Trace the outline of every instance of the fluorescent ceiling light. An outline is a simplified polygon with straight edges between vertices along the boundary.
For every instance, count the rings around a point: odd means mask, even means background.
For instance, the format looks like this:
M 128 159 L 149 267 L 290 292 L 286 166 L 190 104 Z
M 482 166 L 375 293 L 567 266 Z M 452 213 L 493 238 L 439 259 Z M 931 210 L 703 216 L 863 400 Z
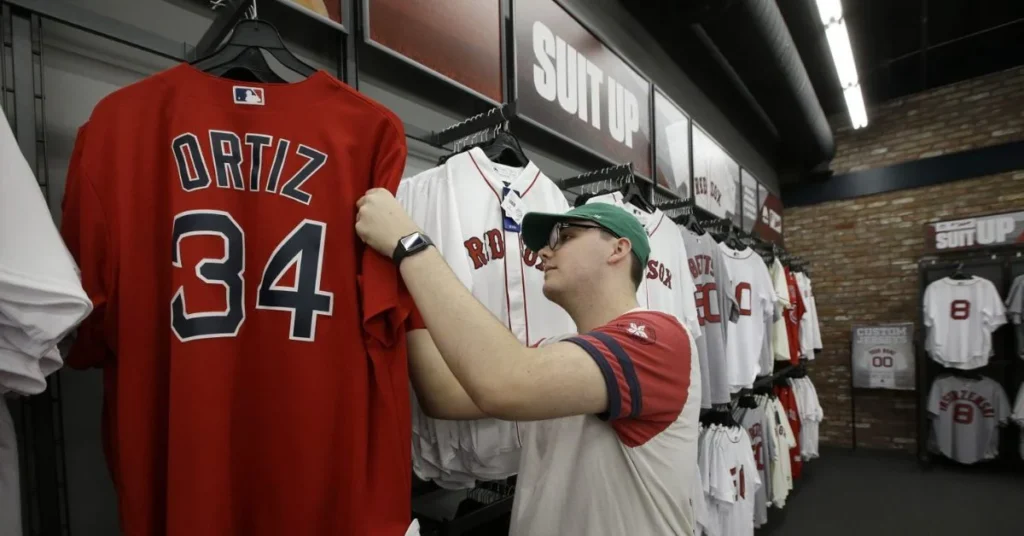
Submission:
M 864 103 L 860 87 L 859 85 L 854 85 L 844 89 L 844 97 L 847 105 L 852 127 L 858 129 L 867 126 L 868 122 Z
M 843 15 L 843 10 L 841 0 L 815 0 L 822 23 L 825 27 L 825 32 L 833 61 L 835 65 L 840 85 L 843 90 L 852 124 L 855 129 L 867 126 L 867 117 L 853 53 L 846 24 Z
M 826 27 L 825 31 L 831 53 L 838 75 L 841 87 L 845 88 L 857 84 L 859 80 L 847 30 L 844 20 Z
M 833 22 L 840 20 L 843 14 L 842 5 L 840 0 L 816 0 L 818 10 L 823 25 L 828 25 Z

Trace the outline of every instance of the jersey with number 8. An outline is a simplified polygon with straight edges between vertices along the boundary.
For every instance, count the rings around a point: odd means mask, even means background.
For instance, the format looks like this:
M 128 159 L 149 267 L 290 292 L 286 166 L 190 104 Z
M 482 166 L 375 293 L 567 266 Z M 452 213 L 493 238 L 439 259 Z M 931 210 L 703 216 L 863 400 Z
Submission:
M 1006 322 L 1005 309 L 998 292 L 992 282 L 979 276 L 966 279 L 943 278 L 930 284 L 926 290 L 923 303 L 925 325 L 928 329 L 926 348 L 933 359 L 948 367 L 962 369 L 972 369 L 986 365 L 992 352 L 991 333 Z
M 183 64 L 104 98 L 79 134 L 65 192 L 62 233 L 82 272 L 83 285 L 97 308 L 83 325 L 68 362 L 75 367 L 105 367 L 108 460 L 120 495 L 121 526 L 126 535 L 403 534 L 409 522 L 410 452 L 410 419 L 403 322 L 411 306 L 391 262 L 364 247 L 354 233 L 355 203 L 370 187 L 397 188 L 407 153 L 402 125 L 392 113 L 321 72 L 298 84 L 259 86 L 260 103 L 233 101 L 238 82 L 211 77 Z

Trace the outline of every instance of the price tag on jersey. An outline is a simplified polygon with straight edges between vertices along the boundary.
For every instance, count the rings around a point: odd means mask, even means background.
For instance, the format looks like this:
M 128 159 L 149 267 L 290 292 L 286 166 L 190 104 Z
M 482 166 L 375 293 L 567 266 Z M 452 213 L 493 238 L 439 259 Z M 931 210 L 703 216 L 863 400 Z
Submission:
M 503 188 L 503 198 L 501 205 L 503 213 L 504 227 L 507 231 L 519 232 L 521 224 L 525 216 L 526 211 L 523 201 L 517 192 L 508 188 Z

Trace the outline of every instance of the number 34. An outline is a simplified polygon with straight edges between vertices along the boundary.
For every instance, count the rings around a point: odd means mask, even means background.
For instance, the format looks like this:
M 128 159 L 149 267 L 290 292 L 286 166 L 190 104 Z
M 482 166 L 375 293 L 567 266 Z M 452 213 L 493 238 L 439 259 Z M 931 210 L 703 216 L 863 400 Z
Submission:
M 182 241 L 190 236 L 204 235 L 220 237 L 224 243 L 224 255 L 220 258 L 205 258 L 194 266 L 198 278 L 209 284 L 222 286 L 226 295 L 226 311 L 188 312 L 184 285 L 178 288 L 171 301 L 171 327 L 178 339 L 185 342 L 201 339 L 236 336 L 245 320 L 245 239 L 243 230 L 230 214 L 222 211 L 201 210 L 183 212 L 175 216 L 172 234 L 172 266 L 182 268 L 180 250 Z M 257 293 L 256 308 L 289 312 L 291 316 L 289 339 L 310 342 L 315 339 L 318 315 L 332 315 L 334 294 L 320 289 L 326 223 L 306 219 L 297 225 L 278 245 L 265 265 Z M 280 286 L 279 281 L 294 264 L 296 268 L 295 286 Z

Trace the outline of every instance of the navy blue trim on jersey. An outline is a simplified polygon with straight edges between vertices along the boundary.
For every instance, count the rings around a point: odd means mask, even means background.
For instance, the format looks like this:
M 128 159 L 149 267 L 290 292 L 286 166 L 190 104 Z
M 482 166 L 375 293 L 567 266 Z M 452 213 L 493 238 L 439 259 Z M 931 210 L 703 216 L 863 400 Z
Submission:
M 611 420 L 618 419 L 621 414 L 621 400 L 616 377 L 605 357 L 596 347 L 589 342 L 579 337 L 572 337 L 565 340 L 565 342 L 574 343 L 588 353 L 598 366 L 601 371 L 605 381 L 608 399 L 608 406 L 607 411 L 597 414 L 597 417 L 603 420 Z
M 630 413 L 627 417 L 635 418 L 642 414 L 642 396 L 640 383 L 633 363 L 627 352 L 622 347 L 614 338 L 604 333 L 594 331 L 588 334 L 597 339 L 605 345 L 608 349 L 618 360 L 630 392 L 631 404 L 631 409 Z

